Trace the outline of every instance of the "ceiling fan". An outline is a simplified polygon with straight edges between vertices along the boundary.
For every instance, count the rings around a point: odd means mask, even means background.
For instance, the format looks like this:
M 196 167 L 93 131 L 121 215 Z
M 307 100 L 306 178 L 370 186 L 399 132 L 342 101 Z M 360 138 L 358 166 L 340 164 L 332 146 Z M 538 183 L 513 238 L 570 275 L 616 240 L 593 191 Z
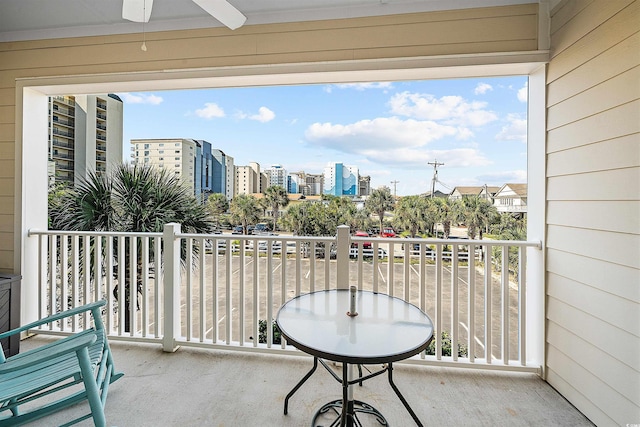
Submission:
M 239 28 L 244 24 L 247 18 L 237 9 L 226 0 L 191 0 L 211 15 L 217 20 L 232 30 Z M 137 22 L 149 22 L 150 17 L 153 4 L 153 0 L 123 0 L 122 18 L 130 21 Z

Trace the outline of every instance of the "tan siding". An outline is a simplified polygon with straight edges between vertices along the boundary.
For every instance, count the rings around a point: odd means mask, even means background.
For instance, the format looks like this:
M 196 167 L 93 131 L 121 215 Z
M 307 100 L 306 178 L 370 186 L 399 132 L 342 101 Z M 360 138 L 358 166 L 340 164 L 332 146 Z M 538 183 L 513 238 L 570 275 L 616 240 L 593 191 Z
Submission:
M 547 181 L 548 187 L 547 200 L 582 200 L 609 201 L 613 200 L 628 201 L 638 200 L 638 194 L 640 194 L 640 167 L 636 167 L 617 170 L 612 170 L 602 171 L 572 175 L 564 175 L 553 177 L 549 177 Z
M 605 110 L 614 108 L 620 105 L 636 101 L 640 87 L 640 65 L 633 68 L 608 80 L 603 79 L 602 83 L 548 108 L 549 121 L 548 122 L 548 128 L 553 129 L 596 114 Z M 619 95 L 614 97 L 608 95 L 614 93 Z M 640 42 L 640 33 L 638 39 Z
M 600 25 L 608 20 L 634 2 L 636 0 L 610 0 L 604 1 L 600 0 L 592 3 L 573 17 L 569 25 L 564 25 L 552 34 L 551 58 L 570 47 L 579 40 L 600 27 Z
M 636 234 L 614 233 L 588 229 L 549 225 L 547 247 L 573 253 L 585 257 L 584 262 L 590 262 L 590 259 L 597 259 L 633 268 L 640 269 L 640 236 Z
M 585 228 L 589 227 L 595 230 L 639 234 L 640 230 L 640 201 L 617 201 L 549 201 L 547 207 L 547 223 L 551 225 L 568 226 L 580 228 Z
M 616 168 L 628 168 L 636 166 L 640 161 L 640 134 L 636 133 L 618 138 L 554 152 L 547 155 L 547 173 L 549 177 L 608 170 Z
M 552 84 L 559 78 L 585 63 L 597 57 L 607 54 L 608 50 L 616 49 L 618 44 L 639 31 L 638 20 L 640 6 L 635 1 L 622 13 L 616 14 L 612 19 L 605 22 L 595 31 L 588 34 L 583 38 L 574 43 L 571 48 L 557 54 L 549 65 L 547 76 L 548 82 Z M 568 88 L 560 87 L 552 92 L 567 90 Z M 630 58 L 620 57 L 615 64 Z M 554 93 L 549 95 L 558 96 Z M 586 78 L 591 78 L 585 75 Z
M 547 272 L 547 380 L 597 425 L 621 425 L 640 419 L 640 262 L 640 27 L 639 0 L 593 1 L 567 0 L 558 7 L 552 17 L 552 59 L 548 67 L 547 96 Z
M 571 123 L 562 127 L 550 130 L 547 135 L 547 152 L 550 153 L 557 151 L 579 146 L 626 136 L 640 132 L 640 101 L 634 101 L 615 108 L 607 110 Z
M 640 288 L 637 284 L 638 278 L 638 273 L 637 269 L 594 259 L 586 263 L 582 256 L 549 248 L 548 255 L 547 269 L 552 279 L 556 276 L 568 277 L 587 286 L 605 291 L 636 303 L 640 303 Z
M 555 105 L 560 101 L 577 94 L 634 67 L 640 55 L 640 32 L 636 32 L 600 54 L 583 62 L 584 58 L 567 58 L 574 65 L 579 61 L 580 65 L 555 79 L 549 83 L 549 94 L 548 105 Z M 562 71 L 555 67 L 549 70 L 549 76 L 554 71 Z M 561 55 L 563 59 L 572 55 Z

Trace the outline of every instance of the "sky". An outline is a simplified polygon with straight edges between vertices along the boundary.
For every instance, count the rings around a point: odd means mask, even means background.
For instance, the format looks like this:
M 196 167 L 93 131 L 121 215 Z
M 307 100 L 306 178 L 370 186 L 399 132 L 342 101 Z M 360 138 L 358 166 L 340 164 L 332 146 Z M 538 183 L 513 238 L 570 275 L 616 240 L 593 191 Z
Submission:
M 436 189 L 448 193 L 456 186 L 500 186 L 506 183 L 526 183 L 527 76 L 507 77 L 344 84 L 226 88 L 135 93 L 118 93 L 124 103 L 124 128 L 125 156 L 129 154 L 129 140 L 149 138 L 188 138 L 206 140 L 232 158 L 237 166 L 258 162 L 263 170 L 277 164 L 291 172 L 322 173 L 328 163 L 336 162 L 358 167 L 360 175 L 371 177 L 371 188 L 388 187 L 399 196 L 422 194 L 431 190 L 434 167 L 428 163 L 439 162 Z

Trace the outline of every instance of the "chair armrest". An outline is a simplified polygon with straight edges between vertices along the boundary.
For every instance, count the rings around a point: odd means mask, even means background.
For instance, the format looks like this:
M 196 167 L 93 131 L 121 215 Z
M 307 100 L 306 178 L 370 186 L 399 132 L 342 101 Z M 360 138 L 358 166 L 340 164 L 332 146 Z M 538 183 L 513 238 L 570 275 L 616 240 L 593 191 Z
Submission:
M 70 309 L 44 318 L 12 330 L 0 334 L 0 339 L 3 339 L 12 335 L 32 329 L 45 324 L 86 312 L 86 311 L 98 309 L 106 304 L 106 300 L 102 300 L 96 302 Z
M 4 363 L 0 363 L 0 375 L 28 368 L 48 360 L 51 360 L 69 353 L 75 352 L 84 347 L 88 347 L 95 342 L 97 338 L 95 333 L 83 334 L 71 336 L 67 339 L 57 341 L 47 346 L 47 348 L 42 348 L 32 354 L 26 353 L 14 360 L 10 359 Z

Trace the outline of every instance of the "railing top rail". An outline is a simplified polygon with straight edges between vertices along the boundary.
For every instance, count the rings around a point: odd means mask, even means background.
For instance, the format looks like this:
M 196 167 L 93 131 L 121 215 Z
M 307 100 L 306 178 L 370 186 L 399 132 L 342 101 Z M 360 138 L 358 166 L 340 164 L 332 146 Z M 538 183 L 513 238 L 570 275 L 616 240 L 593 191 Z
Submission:
M 28 236 L 45 235 L 56 235 L 79 236 L 125 236 L 156 237 L 162 237 L 164 233 L 152 232 L 120 232 L 98 231 L 80 231 L 58 230 L 46 230 L 30 229 L 28 232 Z
M 481 240 L 461 239 L 418 238 L 407 238 L 371 237 L 351 237 L 352 242 L 372 242 L 374 241 L 380 243 L 416 243 L 438 245 L 465 245 L 486 246 L 488 245 L 495 246 L 535 247 L 541 249 L 542 245 L 540 241 L 497 240 L 485 239 Z
M 310 242 L 308 241 L 325 242 L 333 241 L 337 238 L 334 236 L 299 236 L 277 235 L 243 235 L 237 234 L 233 235 L 227 234 L 209 234 L 187 233 L 177 233 L 175 237 L 182 238 L 200 238 L 224 240 L 256 240 L 279 241 L 285 240 L 289 241 L 293 241 Z

